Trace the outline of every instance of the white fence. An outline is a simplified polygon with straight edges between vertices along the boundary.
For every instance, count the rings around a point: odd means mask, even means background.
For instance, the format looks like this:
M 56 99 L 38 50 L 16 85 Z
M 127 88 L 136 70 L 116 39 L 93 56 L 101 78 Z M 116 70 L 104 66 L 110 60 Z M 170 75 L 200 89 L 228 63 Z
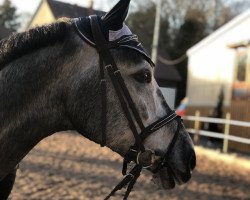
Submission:
M 198 112 L 197 110 L 195 116 L 184 116 L 183 118 L 184 120 L 195 121 L 193 130 L 192 128 L 188 129 L 188 131 L 192 134 L 194 134 L 194 141 L 195 143 L 199 143 L 200 137 L 200 135 L 210 137 L 223 139 L 223 152 L 227 153 L 228 149 L 228 140 L 233 141 L 250 145 L 250 139 L 236 136 L 232 135 L 234 134 L 229 135 L 230 125 L 240 126 L 245 127 L 249 127 L 250 129 L 250 122 L 246 122 L 234 120 L 230 120 L 231 116 L 229 112 L 228 114 L 227 112 L 226 119 L 222 119 L 206 117 L 202 117 L 201 118 L 199 110 Z M 224 134 L 222 133 L 212 132 L 208 131 L 200 130 L 200 122 L 206 122 L 211 123 L 224 124 L 225 126 L 224 130 Z

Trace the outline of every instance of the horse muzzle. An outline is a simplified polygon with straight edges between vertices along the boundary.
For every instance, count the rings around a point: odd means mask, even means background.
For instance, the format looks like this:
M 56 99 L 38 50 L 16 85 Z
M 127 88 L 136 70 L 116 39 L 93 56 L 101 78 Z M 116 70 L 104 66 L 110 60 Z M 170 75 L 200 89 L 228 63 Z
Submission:
M 189 181 L 191 177 L 193 171 L 196 165 L 196 158 L 195 153 L 193 149 L 192 148 L 188 154 L 186 161 L 181 161 L 180 163 L 176 164 L 177 163 L 170 159 L 172 158 L 166 157 L 161 157 L 157 160 L 155 162 L 152 167 L 148 168 L 153 174 L 153 181 L 159 188 L 164 189 L 172 189 L 174 188 L 176 184 L 180 185 L 185 183 Z

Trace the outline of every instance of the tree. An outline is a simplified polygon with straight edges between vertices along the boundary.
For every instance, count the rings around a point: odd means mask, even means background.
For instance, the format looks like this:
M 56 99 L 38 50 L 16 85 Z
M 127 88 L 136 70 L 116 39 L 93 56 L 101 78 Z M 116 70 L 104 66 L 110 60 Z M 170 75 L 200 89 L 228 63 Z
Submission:
M 11 4 L 10 0 L 4 0 L 3 4 L 0 7 L 0 26 L 3 26 L 11 30 L 12 31 L 17 31 L 18 27 L 19 29 L 20 24 L 21 23 L 17 22 L 18 16 L 16 13 L 16 8 Z
M 155 10 L 155 6 L 152 2 L 151 4 L 145 4 L 144 9 L 139 10 L 130 14 L 128 18 L 127 22 L 132 31 L 133 32 L 137 34 L 144 47 L 150 52 L 151 52 L 152 48 L 152 44 L 154 28 L 155 19 L 151 16 L 155 16 L 156 8 Z M 167 52 L 165 51 L 168 50 L 167 44 L 169 44 L 169 32 L 168 34 L 169 27 L 169 23 L 167 19 L 168 18 L 162 18 L 161 21 L 161 29 L 160 35 L 161 35 L 159 43 L 160 52 L 161 51 Z M 138 3 L 137 7 L 139 7 L 140 4 Z

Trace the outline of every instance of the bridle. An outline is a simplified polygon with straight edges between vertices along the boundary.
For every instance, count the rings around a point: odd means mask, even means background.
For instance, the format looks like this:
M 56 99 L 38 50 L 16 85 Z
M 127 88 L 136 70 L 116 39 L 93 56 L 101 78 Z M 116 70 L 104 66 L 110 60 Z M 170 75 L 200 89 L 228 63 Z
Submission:
M 169 114 L 163 117 L 146 127 L 144 125 L 137 109 L 132 99 L 128 89 L 109 49 L 115 49 L 119 48 L 119 43 L 124 42 L 124 46 L 126 46 L 126 42 L 129 42 L 135 39 L 135 35 L 126 36 L 115 42 L 108 42 L 105 37 L 100 27 L 99 21 L 97 16 L 94 15 L 89 17 L 90 21 L 91 29 L 96 46 L 95 47 L 99 54 L 100 77 L 100 81 L 102 108 L 102 121 L 101 119 L 102 134 L 101 145 L 102 147 L 106 145 L 106 133 L 107 111 L 107 82 L 105 76 L 106 71 L 110 78 L 120 102 L 123 111 L 129 124 L 131 130 L 135 139 L 135 144 L 130 147 L 129 151 L 125 154 L 124 159 L 122 173 L 124 175 L 124 179 L 117 185 L 105 199 L 108 199 L 115 194 L 115 192 L 126 186 L 128 187 L 123 199 L 127 199 L 142 170 L 152 167 L 155 161 L 156 152 L 145 148 L 143 143 L 147 137 L 148 137 L 153 133 L 169 123 L 175 119 L 177 119 L 178 123 L 177 129 L 172 139 L 164 156 L 160 159 L 159 163 L 155 169 L 153 169 L 153 173 L 156 173 L 164 167 L 169 166 L 168 161 L 169 155 L 172 150 L 177 138 L 177 134 L 181 125 L 181 121 L 179 116 L 177 116 L 175 112 L 171 110 Z M 75 21 L 75 26 L 78 33 L 85 41 L 86 39 L 79 28 L 79 21 Z M 127 172 L 127 164 L 133 161 L 136 164 L 128 174 Z M 141 130 L 138 133 L 137 127 Z

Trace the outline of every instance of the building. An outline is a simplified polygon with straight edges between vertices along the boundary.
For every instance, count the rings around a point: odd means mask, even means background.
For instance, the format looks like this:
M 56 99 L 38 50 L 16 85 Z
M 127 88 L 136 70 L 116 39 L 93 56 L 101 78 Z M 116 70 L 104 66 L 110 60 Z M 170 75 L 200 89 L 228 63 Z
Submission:
M 41 0 L 41 2 L 33 16 L 28 24 L 27 29 L 38 26 L 51 23 L 61 17 L 78 18 L 76 17 L 87 16 L 93 14 L 97 14 L 101 15 L 105 12 L 94 10 L 93 11 L 92 4 L 91 3 L 89 8 L 79 6 L 74 4 L 65 3 L 60 1 L 50 0 Z
M 155 69 L 154 75 L 157 82 L 160 87 L 161 90 L 170 108 L 175 109 L 176 105 L 175 105 L 177 93 L 177 87 L 178 83 L 182 80 L 180 75 L 176 69 L 177 68 L 173 65 L 169 65 L 162 63 L 159 59 Z
M 189 99 L 189 114 L 194 114 L 194 111 L 198 109 L 202 111 L 202 115 L 208 115 L 208 111 L 216 106 L 216 105 L 221 88 L 224 93 L 224 112 L 228 111 L 231 112 L 232 118 L 236 120 L 246 121 L 250 121 L 250 40 L 250 8 L 248 11 L 238 16 L 188 50 L 188 72 L 187 95 Z M 250 138 L 249 129 L 233 128 L 231 130 L 231 134 Z M 233 144 L 234 147 L 240 150 L 250 152 L 250 147 L 238 144 Z

